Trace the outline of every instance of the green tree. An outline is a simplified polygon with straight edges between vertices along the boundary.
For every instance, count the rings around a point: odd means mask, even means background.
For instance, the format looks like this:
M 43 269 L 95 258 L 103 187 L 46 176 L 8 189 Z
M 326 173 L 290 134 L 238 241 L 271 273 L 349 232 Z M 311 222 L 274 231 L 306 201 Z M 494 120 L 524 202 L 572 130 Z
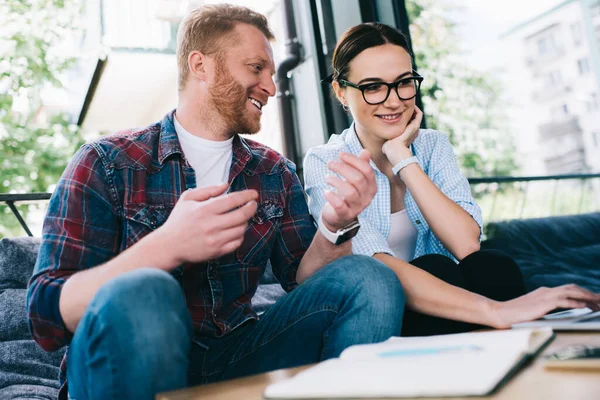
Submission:
M 516 171 L 514 140 L 509 128 L 503 98 L 502 85 L 489 73 L 481 72 L 469 67 L 461 58 L 460 39 L 456 32 L 456 26 L 448 16 L 450 11 L 455 10 L 456 6 L 445 0 L 410 0 L 406 3 L 411 23 L 410 30 L 415 57 L 415 62 L 419 70 L 425 77 L 421 90 L 424 106 L 425 116 L 428 128 L 437 129 L 447 133 L 460 161 L 463 172 L 467 177 L 510 175 Z
M 49 191 L 57 181 L 70 158 L 83 141 L 79 127 L 73 124 L 67 115 L 60 113 L 52 113 L 44 109 L 43 91 L 52 88 L 61 88 L 66 71 L 73 66 L 76 59 L 65 54 L 64 44 L 77 37 L 79 30 L 75 22 L 79 20 L 81 5 L 79 0 L 3 0 L 0 5 L 0 193 L 25 193 Z M 6 206 L 0 206 L 0 236 L 24 234 L 16 219 Z M 20 205 L 19 210 L 26 215 L 35 205 Z

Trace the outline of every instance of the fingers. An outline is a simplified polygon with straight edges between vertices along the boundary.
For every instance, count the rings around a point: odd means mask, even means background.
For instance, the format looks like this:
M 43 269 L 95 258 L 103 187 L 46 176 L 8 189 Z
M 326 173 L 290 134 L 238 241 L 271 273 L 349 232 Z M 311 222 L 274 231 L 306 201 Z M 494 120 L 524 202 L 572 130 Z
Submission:
M 332 161 L 327 164 L 329 169 L 339 175 L 343 178 L 349 183 L 359 192 L 367 188 L 368 184 L 367 178 L 363 172 L 352 165 L 343 161 Z M 355 158 L 357 157 L 351 156 Z
M 370 160 L 370 153 L 366 150 L 362 150 L 357 157 L 349 153 L 342 152 L 340 155 L 340 159 L 347 164 L 353 167 L 357 170 L 361 172 L 367 179 L 373 178 L 374 180 L 375 175 L 374 171 L 369 162 Z
M 207 211 L 208 212 L 216 214 L 223 214 L 235 209 L 249 202 L 258 200 L 258 192 L 255 190 L 242 190 L 244 191 L 233 192 L 221 197 L 218 199 L 205 206 Z
M 346 201 L 349 205 L 356 204 L 360 204 L 360 196 L 356 188 L 348 182 L 341 179 L 337 177 L 332 175 L 325 176 L 325 182 L 332 187 L 336 189 L 336 194 L 342 199 Z
M 215 220 L 215 224 L 222 229 L 227 229 L 235 227 L 243 224 L 247 225 L 248 220 L 255 214 L 257 209 L 257 202 L 253 200 L 232 211 L 219 215 Z
M 418 134 L 422 120 L 423 116 L 422 112 L 419 108 L 415 106 L 415 111 L 413 119 L 410 121 L 401 137 L 410 137 L 413 141 Z
M 359 153 L 358 157 L 363 160 L 369 163 L 371 156 L 369 151 L 365 149 L 362 149 Z M 342 155 L 345 154 L 347 153 L 342 153 Z
M 414 116 L 409 125 L 414 127 L 415 126 L 418 128 L 421 124 L 423 116 L 423 112 L 416 106 L 415 105 Z
M 220 195 L 226 192 L 228 187 L 228 183 L 226 182 L 219 185 L 200 188 L 189 189 L 183 192 L 180 198 L 184 200 L 205 201 L 209 199 Z
M 345 200 L 341 198 L 337 194 L 330 191 L 325 191 L 324 196 L 327 201 L 336 213 L 340 221 L 348 221 L 353 219 L 357 216 L 352 212 L 352 210 Z
M 243 237 L 242 239 L 237 239 L 223 245 L 220 250 L 220 254 L 223 255 L 231 253 L 236 250 L 240 247 L 243 241 Z
M 557 307 L 564 308 L 583 308 L 587 306 L 587 303 L 584 301 L 575 300 L 566 298 L 561 298 L 555 303 Z
M 562 294 L 566 297 L 587 302 L 596 303 L 600 303 L 600 295 L 589 291 L 577 285 L 572 284 L 568 284 L 553 289 Z
M 415 106 L 415 118 L 413 119 L 417 120 L 418 118 L 419 122 L 419 126 L 422 119 L 423 113 L 418 106 Z
M 242 241 L 247 227 L 247 223 L 233 227 L 224 230 L 220 232 L 216 235 L 214 237 L 215 242 L 220 246 L 227 243 L 239 241 L 240 245 Z

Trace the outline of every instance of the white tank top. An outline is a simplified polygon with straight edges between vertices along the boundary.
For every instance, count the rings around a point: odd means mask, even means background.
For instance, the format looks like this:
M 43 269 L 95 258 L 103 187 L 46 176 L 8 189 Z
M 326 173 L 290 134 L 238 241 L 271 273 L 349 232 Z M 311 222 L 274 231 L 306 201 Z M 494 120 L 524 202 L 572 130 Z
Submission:
M 387 241 L 396 258 L 409 262 L 413 259 L 416 245 L 417 235 L 417 230 L 411 222 L 405 209 L 391 214 L 391 223 L 390 232 Z

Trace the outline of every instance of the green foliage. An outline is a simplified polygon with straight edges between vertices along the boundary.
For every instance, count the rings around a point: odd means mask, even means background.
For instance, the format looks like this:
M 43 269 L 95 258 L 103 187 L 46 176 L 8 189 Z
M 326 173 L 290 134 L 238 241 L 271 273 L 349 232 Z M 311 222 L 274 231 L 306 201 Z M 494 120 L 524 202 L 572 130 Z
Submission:
M 79 29 L 74 22 L 79 19 L 80 5 L 79 0 L 3 0 L 0 6 L 0 193 L 18 193 L 47 192 L 56 183 L 70 158 L 83 141 L 79 127 L 71 123 L 68 116 L 45 109 L 42 97 L 45 90 L 62 87 L 65 72 L 74 64 L 76 58 L 68 56 L 65 45 L 76 38 Z M 3 205 L 0 209 L 0 236 L 25 234 L 8 208 Z M 24 205 L 19 207 L 23 214 L 27 214 L 31 207 Z
M 503 92 L 499 81 L 490 72 L 482 72 L 469 67 L 461 58 L 460 39 L 456 33 L 456 25 L 447 17 L 453 6 L 447 0 L 409 0 L 406 4 L 411 23 L 410 30 L 415 57 L 415 63 L 419 71 L 425 78 L 421 88 L 425 116 L 428 128 L 437 129 L 448 134 L 453 145 L 464 174 L 469 177 L 511 175 L 516 169 L 514 140 L 508 125 L 508 120 L 503 103 Z

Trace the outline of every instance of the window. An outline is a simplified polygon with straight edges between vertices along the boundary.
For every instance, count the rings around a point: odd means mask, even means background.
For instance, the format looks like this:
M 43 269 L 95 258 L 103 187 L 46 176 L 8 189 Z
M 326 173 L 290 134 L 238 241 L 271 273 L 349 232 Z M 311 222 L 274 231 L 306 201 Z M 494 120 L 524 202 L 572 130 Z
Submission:
M 597 2 L 597 3 L 590 6 L 592 19 L 593 18 L 599 16 L 600 16 L 600 2 Z
M 574 45 L 578 45 L 581 43 L 582 37 L 582 29 L 581 24 L 580 22 L 576 22 L 572 24 L 571 25 L 571 31 L 573 39 Z
M 553 121 L 559 121 L 564 120 L 564 117 L 569 115 L 569 109 L 568 104 L 561 104 L 561 105 L 553 107 L 550 110 L 550 116 Z
M 589 60 L 586 56 L 586 58 L 579 59 L 577 62 L 579 75 L 583 75 L 587 74 L 590 70 Z
M 586 102 L 586 108 L 588 112 L 592 112 L 598 109 L 599 107 L 599 101 L 597 93 L 592 93 L 590 96 L 590 100 Z
M 544 37 L 539 39 L 538 38 L 537 44 L 538 50 L 538 54 L 541 56 L 545 55 L 548 51 L 548 39 Z
M 547 73 L 546 78 L 546 87 L 550 87 L 555 86 L 561 82 L 562 78 L 560 70 L 552 70 Z

